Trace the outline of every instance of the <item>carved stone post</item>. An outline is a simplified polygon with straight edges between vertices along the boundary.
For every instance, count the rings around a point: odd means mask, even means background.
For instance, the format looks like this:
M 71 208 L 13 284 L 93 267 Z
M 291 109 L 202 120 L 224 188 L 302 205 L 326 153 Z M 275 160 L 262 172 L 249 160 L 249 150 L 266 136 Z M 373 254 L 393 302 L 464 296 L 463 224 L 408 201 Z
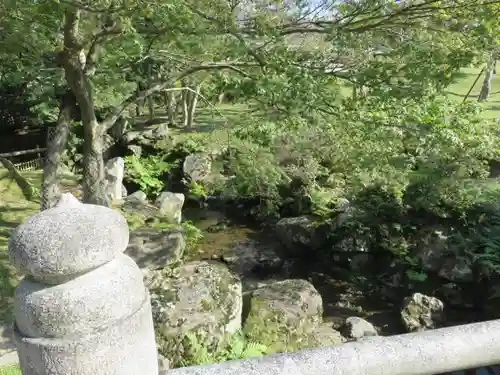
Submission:
M 14 306 L 15 319 L 14 340 L 17 347 L 23 375 L 158 375 L 158 362 L 149 294 L 143 283 L 142 273 L 132 259 L 123 254 L 129 239 L 129 231 L 125 219 L 117 212 L 105 207 L 80 203 L 70 194 L 63 194 L 57 205 L 32 217 L 15 230 L 9 241 L 9 250 L 11 261 L 19 271 L 26 275 L 16 290 Z

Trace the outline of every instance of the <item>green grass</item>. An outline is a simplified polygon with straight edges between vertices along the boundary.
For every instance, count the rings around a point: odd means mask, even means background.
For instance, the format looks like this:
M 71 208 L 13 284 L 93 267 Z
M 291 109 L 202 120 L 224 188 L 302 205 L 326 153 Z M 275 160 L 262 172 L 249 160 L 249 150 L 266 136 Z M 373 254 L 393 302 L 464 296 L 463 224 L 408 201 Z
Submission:
M 40 203 L 36 201 L 28 202 L 23 196 L 21 191 L 13 180 L 8 177 L 8 173 L 4 170 L 0 168 L 0 324 L 5 323 L 11 320 L 12 295 L 19 279 L 8 259 L 8 239 L 10 231 L 12 230 L 31 216 L 39 212 Z M 22 173 L 30 182 L 36 186 L 40 186 L 42 175 L 40 171 Z M 75 186 L 76 182 L 74 176 L 65 176 L 62 181 L 63 189 L 68 190 Z
M 22 373 L 20 367 L 16 365 L 12 366 L 10 366 L 0 367 L 0 375 L 22 375 Z
M 481 70 L 480 68 L 464 68 L 454 83 L 449 86 L 445 92 L 449 97 L 458 101 L 462 101 L 476 79 Z M 482 116 L 486 119 L 491 119 L 500 118 L 500 68 L 497 72 L 498 74 L 493 77 L 492 88 L 492 92 L 489 98 L 486 102 L 480 103 L 484 111 Z M 477 101 L 480 92 L 484 77 L 484 71 L 483 73 L 477 82 L 468 98 L 471 101 Z

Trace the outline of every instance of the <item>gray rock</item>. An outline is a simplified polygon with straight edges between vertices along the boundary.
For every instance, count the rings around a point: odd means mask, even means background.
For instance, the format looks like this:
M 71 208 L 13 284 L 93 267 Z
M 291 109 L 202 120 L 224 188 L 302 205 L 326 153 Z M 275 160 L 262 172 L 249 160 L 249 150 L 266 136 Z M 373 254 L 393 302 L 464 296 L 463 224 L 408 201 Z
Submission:
M 409 332 L 419 331 L 437 328 L 441 326 L 445 319 L 444 312 L 444 305 L 439 299 L 418 293 L 414 293 L 412 296 L 405 298 L 401 312 L 402 321 L 404 325 Z
M 378 333 L 375 327 L 369 322 L 361 318 L 357 317 L 348 317 L 345 321 L 342 328 L 340 330 L 346 337 L 357 340 L 369 336 L 377 336 Z
M 128 145 L 127 147 L 135 156 L 140 157 L 142 154 L 142 150 L 141 146 L 137 145 Z
M 311 333 L 317 329 L 322 322 L 323 305 L 321 296 L 310 282 L 299 279 L 290 279 L 266 285 L 253 291 L 248 302 L 248 314 L 244 326 L 244 332 L 251 341 L 260 342 L 275 351 L 291 351 L 311 346 Z
M 211 176 L 212 168 L 212 158 L 210 154 L 200 153 L 196 153 L 187 156 L 184 161 L 183 166 L 183 170 L 184 174 L 194 181 L 204 181 Z
M 221 258 L 226 262 L 232 271 L 243 277 L 247 277 L 257 273 L 262 274 L 269 273 L 274 273 L 281 270 L 283 265 L 283 260 L 277 256 L 275 250 L 271 247 L 267 247 L 262 244 L 252 240 L 247 240 L 233 245 L 230 250 L 223 254 Z
M 368 252 L 369 248 L 367 241 L 365 239 L 348 236 L 342 239 L 335 245 L 334 249 L 344 253 L 353 253 Z
M 368 252 L 358 252 L 356 253 L 351 255 L 350 260 L 350 267 L 352 271 L 357 272 L 362 272 L 368 268 L 369 268 L 372 263 L 374 259 L 373 254 L 372 254 Z
M 123 198 L 123 184 L 124 170 L 125 166 L 124 159 L 120 157 L 117 157 L 109 160 L 108 161 L 105 166 L 105 191 L 108 199 L 111 201 L 119 200 Z
M 133 197 L 133 194 L 126 198 L 120 208 L 126 213 L 131 215 L 138 216 L 142 216 L 144 219 L 156 217 L 159 215 L 159 210 L 156 206 L 151 204 L 146 200 L 140 200 L 140 195 L 138 192 L 137 196 Z
M 285 218 L 278 221 L 276 225 L 276 231 L 277 239 L 285 245 L 285 250 L 289 252 L 289 255 L 303 255 L 304 252 L 311 250 L 316 250 L 325 245 L 326 237 L 318 228 L 313 219 L 306 216 Z
M 130 233 L 130 239 L 129 244 L 125 253 L 131 257 L 138 264 L 140 268 L 159 269 L 178 262 L 182 259 L 186 245 L 186 239 L 184 231 L 181 228 L 161 230 L 153 228 L 140 228 Z
M 138 200 L 143 202 L 147 201 L 147 196 L 143 191 L 139 190 L 131 194 L 126 197 L 126 200 Z
M 158 363 L 159 371 L 165 371 L 169 370 L 170 366 L 170 361 L 166 358 L 160 354 L 158 356 Z
M 422 228 L 419 232 L 416 238 L 417 240 L 417 245 L 415 250 L 415 254 L 416 259 L 420 260 L 423 269 L 427 271 L 437 272 L 442 265 L 445 257 L 446 257 L 449 250 L 448 245 L 448 237 L 443 230 L 432 228 Z
M 180 193 L 162 192 L 156 200 L 155 205 L 159 208 L 160 214 L 166 218 L 169 222 L 173 223 L 180 224 L 182 219 L 182 208 L 185 200 L 185 196 Z
M 347 341 L 343 335 L 338 331 L 333 328 L 330 323 L 322 323 L 319 327 L 315 328 L 307 337 L 307 347 L 313 348 L 328 347 L 341 344 Z
M 449 257 L 445 259 L 438 273 L 440 277 L 441 277 L 453 282 L 469 282 L 473 281 L 473 273 L 471 268 L 464 259 L 455 257 Z
M 146 282 L 151 291 L 153 310 L 157 339 L 161 355 L 165 356 L 174 366 L 179 364 L 184 354 L 181 344 L 187 333 L 196 334 L 204 345 L 215 345 L 223 340 L 226 334 L 231 334 L 241 329 L 242 309 L 242 286 L 240 280 L 221 263 L 209 262 L 191 262 L 173 269 L 167 268 L 163 270 L 150 272 Z
M 42 281 L 48 284 L 57 284 L 68 280 L 111 261 L 114 257 L 126 249 L 128 242 L 128 228 L 126 220 L 117 212 L 102 206 L 81 204 L 64 194 L 62 199 L 65 203 L 48 210 L 43 211 L 33 216 L 15 230 L 9 240 L 9 250 L 10 260 L 19 272 L 30 275 L 38 281 Z
M 448 305 L 456 307 L 473 307 L 471 306 L 467 306 L 467 304 L 464 297 L 464 293 L 460 286 L 455 283 L 450 282 L 440 286 L 437 291 L 443 298 L 443 299 Z

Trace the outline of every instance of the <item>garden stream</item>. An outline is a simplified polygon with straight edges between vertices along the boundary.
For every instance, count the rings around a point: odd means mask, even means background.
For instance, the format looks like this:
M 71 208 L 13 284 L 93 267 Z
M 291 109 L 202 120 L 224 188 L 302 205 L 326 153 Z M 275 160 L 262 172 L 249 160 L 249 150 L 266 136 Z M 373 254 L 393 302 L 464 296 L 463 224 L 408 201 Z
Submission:
M 377 295 L 367 295 L 362 290 L 349 276 L 349 272 L 340 268 L 327 273 L 320 270 L 325 267 L 319 264 L 287 264 L 283 265 L 278 262 L 275 250 L 280 246 L 271 229 L 261 228 L 255 224 L 230 218 L 219 212 L 202 209 L 189 209 L 184 212 L 184 220 L 191 220 L 196 227 L 203 231 L 204 236 L 191 255 L 191 259 L 211 259 L 225 262 L 230 266 L 236 266 L 242 278 L 244 289 L 250 290 L 262 283 L 281 280 L 288 278 L 300 278 L 310 281 L 322 295 L 324 308 L 324 320 L 331 323 L 336 328 L 340 326 L 348 316 L 358 316 L 372 322 L 382 335 L 389 335 L 405 333 L 399 313 L 400 305 L 384 301 Z M 447 311 L 447 324 L 452 325 L 460 324 L 471 321 L 470 316 L 461 311 Z M 268 266 L 264 268 L 263 263 Z M 405 296 L 401 296 L 401 301 Z

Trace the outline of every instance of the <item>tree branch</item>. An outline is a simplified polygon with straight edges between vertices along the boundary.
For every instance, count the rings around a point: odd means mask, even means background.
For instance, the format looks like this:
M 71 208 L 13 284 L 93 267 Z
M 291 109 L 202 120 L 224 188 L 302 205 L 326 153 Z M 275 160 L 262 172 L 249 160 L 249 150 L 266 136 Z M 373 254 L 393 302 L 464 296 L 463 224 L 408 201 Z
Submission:
M 114 13 L 126 10 L 127 6 L 125 5 L 120 7 L 116 7 L 98 8 L 94 8 L 79 1 L 63 0 L 59 0 L 60 3 L 91 13 Z
M 200 65 L 191 67 L 181 72 L 176 76 L 162 83 L 159 83 L 145 90 L 135 93 L 122 102 L 101 124 L 102 132 L 104 133 L 112 127 L 121 115 L 129 106 L 138 101 L 142 100 L 155 93 L 169 88 L 177 81 L 188 76 L 200 71 L 221 70 L 231 70 L 246 77 L 252 77 L 240 68 L 245 67 L 257 67 L 261 66 L 257 64 L 239 63 L 229 63 L 213 63 Z
M 91 71 L 95 66 L 99 54 L 100 48 L 102 44 L 108 37 L 121 34 L 122 30 L 118 23 L 116 22 L 109 27 L 105 27 L 99 32 L 95 34 L 90 45 L 88 52 L 87 51 L 86 64 L 84 70 L 85 74 L 89 75 Z

